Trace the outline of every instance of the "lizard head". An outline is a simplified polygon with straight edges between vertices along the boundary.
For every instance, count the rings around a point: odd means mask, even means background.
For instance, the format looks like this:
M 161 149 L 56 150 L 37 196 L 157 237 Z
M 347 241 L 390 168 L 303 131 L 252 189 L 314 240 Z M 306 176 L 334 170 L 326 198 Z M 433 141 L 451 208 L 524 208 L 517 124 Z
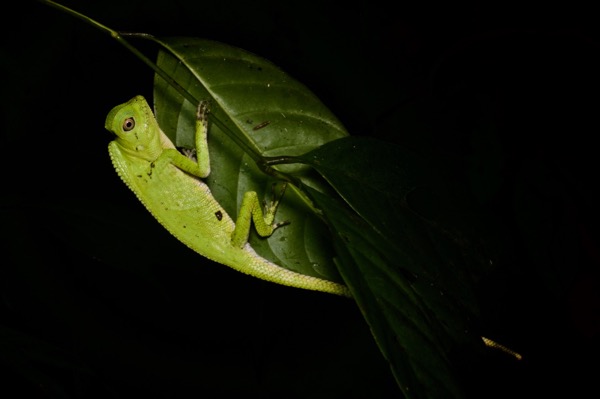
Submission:
M 144 97 L 138 95 L 127 102 L 114 107 L 107 116 L 105 124 L 105 128 L 116 135 L 115 143 L 124 151 L 136 157 L 145 159 L 149 161 L 154 161 L 158 156 L 162 150 L 160 139 L 161 131 L 158 125 L 150 107 Z

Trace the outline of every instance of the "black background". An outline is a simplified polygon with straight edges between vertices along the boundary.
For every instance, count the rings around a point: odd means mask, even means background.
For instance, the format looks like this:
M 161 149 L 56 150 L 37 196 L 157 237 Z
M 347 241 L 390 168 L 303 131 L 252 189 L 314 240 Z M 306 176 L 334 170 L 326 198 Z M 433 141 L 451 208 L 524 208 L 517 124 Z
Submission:
M 2 265 L 0 269 L 0 377 L 2 389 L 42 397 L 128 397 L 132 394 L 168 398 L 210 394 L 251 394 L 263 397 L 396 397 L 401 396 L 357 308 L 342 298 L 275 286 L 209 263 L 181 246 L 155 223 L 114 175 L 105 150 L 111 136 L 102 128 L 107 111 L 137 94 L 152 96 L 152 72 L 117 42 L 80 21 L 37 2 L 23 2 L 3 11 L 2 54 Z M 225 1 L 153 1 L 64 3 L 114 29 L 150 33 L 159 36 L 196 36 L 235 45 L 265 57 L 308 86 L 341 119 L 351 134 L 378 137 L 449 162 L 483 211 L 505 251 L 504 263 L 481 283 L 482 325 L 497 339 L 525 355 L 521 363 L 493 353 L 480 364 L 465 367 L 465 384 L 470 397 L 527 397 L 557 394 L 575 398 L 596 387 L 599 315 L 597 175 L 596 141 L 598 105 L 598 28 L 591 10 L 490 4 L 484 7 L 402 3 L 386 5 L 371 1 L 342 6 L 329 2 Z M 135 43 L 153 58 L 156 49 L 144 42 Z M 117 226 L 106 215 L 121 215 Z

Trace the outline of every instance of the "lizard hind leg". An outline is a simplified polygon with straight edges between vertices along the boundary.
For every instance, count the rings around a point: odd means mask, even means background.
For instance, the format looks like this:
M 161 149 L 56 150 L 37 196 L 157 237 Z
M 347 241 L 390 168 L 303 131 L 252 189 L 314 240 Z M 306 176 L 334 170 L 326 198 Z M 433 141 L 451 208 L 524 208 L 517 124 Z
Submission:
M 262 209 L 261 204 L 255 191 L 249 191 L 245 193 L 242 202 L 231 238 L 232 245 L 241 248 L 247 242 L 251 226 L 253 222 L 256 231 L 262 237 L 269 237 L 277 227 L 290 223 L 286 222 L 274 223 L 274 218 L 280 199 L 283 194 L 284 187 L 279 197 L 273 200 Z

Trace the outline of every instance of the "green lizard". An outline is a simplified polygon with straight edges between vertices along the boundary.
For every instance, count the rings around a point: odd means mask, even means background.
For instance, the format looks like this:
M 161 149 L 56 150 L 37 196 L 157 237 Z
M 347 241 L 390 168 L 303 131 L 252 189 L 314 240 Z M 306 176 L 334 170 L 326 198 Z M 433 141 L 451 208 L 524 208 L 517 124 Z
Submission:
M 109 153 L 114 167 L 121 178 L 156 219 L 175 237 L 194 251 L 205 257 L 234 269 L 259 278 L 284 285 L 342 295 L 350 296 L 348 288 L 344 285 L 294 272 L 279 266 L 259 256 L 247 241 L 252 222 L 260 236 L 268 238 L 280 224 L 273 223 L 279 200 L 272 201 L 263 212 L 256 191 L 245 192 L 238 217 L 235 223 L 212 195 L 208 186 L 201 179 L 210 175 L 210 165 L 207 141 L 208 124 L 206 103 L 201 103 L 198 108 L 195 138 L 197 162 L 180 153 L 160 128 L 146 100 L 140 95 L 131 100 L 112 109 L 107 116 L 105 128 L 117 136 L 109 145 Z
M 109 143 L 109 153 L 114 167 L 121 178 L 150 212 L 171 234 L 200 255 L 244 273 L 279 284 L 351 297 L 349 289 L 344 285 L 291 271 L 275 264 L 259 256 L 247 241 L 252 221 L 259 236 L 268 237 L 281 225 L 273 222 L 279 200 L 273 201 L 263 212 L 256 192 L 245 192 L 238 218 L 235 223 L 212 195 L 207 185 L 201 180 L 210 174 L 210 166 L 207 139 L 207 103 L 201 103 L 198 108 L 195 139 L 197 162 L 179 152 L 168 137 L 162 132 L 146 100 L 140 95 L 131 100 L 112 109 L 107 116 L 105 128 L 116 135 L 116 139 Z M 520 360 L 521 355 L 485 337 L 480 337 L 486 346 L 499 349 Z

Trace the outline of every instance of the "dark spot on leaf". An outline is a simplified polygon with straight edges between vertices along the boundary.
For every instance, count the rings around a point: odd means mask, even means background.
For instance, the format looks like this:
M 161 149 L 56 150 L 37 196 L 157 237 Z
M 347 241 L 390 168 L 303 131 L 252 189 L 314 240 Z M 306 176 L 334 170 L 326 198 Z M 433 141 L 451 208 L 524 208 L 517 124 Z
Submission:
M 263 128 L 270 124 L 270 121 L 265 121 L 253 127 L 254 132 L 255 131 Z
M 216 213 L 215 211 L 215 215 L 217 219 L 217 220 L 221 221 L 223 217 L 223 215 L 221 211 L 217 211 Z

